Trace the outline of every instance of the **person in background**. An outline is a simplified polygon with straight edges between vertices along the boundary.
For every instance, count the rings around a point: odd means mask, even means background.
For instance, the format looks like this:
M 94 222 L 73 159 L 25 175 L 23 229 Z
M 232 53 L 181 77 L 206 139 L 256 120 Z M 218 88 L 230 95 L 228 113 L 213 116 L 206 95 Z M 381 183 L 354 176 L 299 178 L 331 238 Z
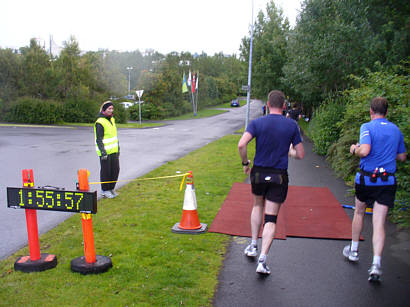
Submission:
M 119 195 L 114 190 L 119 174 L 120 169 L 119 160 L 120 151 L 119 150 L 119 143 L 117 135 L 117 130 L 114 116 L 114 107 L 111 101 L 106 101 L 101 106 L 99 115 L 94 126 L 96 149 L 98 155 L 100 159 L 100 163 L 101 167 L 100 172 L 100 182 L 115 181 L 108 183 L 101 183 L 102 192 L 102 196 L 108 198 L 113 198 Z
M 373 236 L 372 240 L 373 248 L 373 261 L 369 271 L 369 281 L 379 281 L 382 274 L 381 265 L 381 260 L 385 239 L 385 221 L 389 208 L 393 208 L 394 204 L 396 189 L 396 180 L 395 176 L 396 168 L 396 160 L 403 162 L 406 160 L 406 153 L 403 135 L 397 126 L 386 119 L 388 106 L 388 102 L 385 98 L 377 97 L 370 102 L 370 113 L 371 121 L 363 124 L 360 129 L 360 143 L 351 145 L 350 150 L 351 154 L 360 157 L 360 171 L 356 173 L 355 182 L 355 209 L 352 224 L 352 242 L 343 249 L 343 254 L 349 261 L 356 262 L 359 260 L 359 241 L 363 226 L 365 210 L 368 205 L 373 205 L 373 213 L 372 217 L 373 231 Z
M 252 240 L 244 251 L 245 255 L 249 257 L 256 257 L 258 253 L 257 241 L 260 227 L 264 218 L 264 224 L 262 236 L 262 245 L 257 267 L 256 272 L 262 274 L 270 274 L 270 270 L 266 263 L 268 253 L 275 234 L 277 217 L 279 210 L 287 195 L 288 189 L 288 156 L 298 159 L 303 159 L 304 155 L 304 148 L 301 139 L 299 129 L 295 121 L 282 116 L 282 111 L 285 107 L 285 95 L 280 91 L 271 91 L 268 96 L 268 106 L 269 114 L 251 121 L 238 144 L 238 148 L 243 167 L 243 171 L 250 176 L 252 191 L 254 202 L 250 220 L 251 224 Z M 251 170 L 247 154 L 247 148 L 248 144 L 254 137 L 256 140 L 256 149 L 254 161 L 254 165 Z M 295 149 L 288 150 L 292 143 Z
M 265 116 L 267 113 L 267 108 L 266 104 L 263 104 L 262 109 L 262 116 Z
M 302 116 L 301 117 L 301 112 L 297 103 L 294 103 L 292 109 L 291 109 L 287 112 L 286 117 L 288 117 L 298 122 L 298 121 Z

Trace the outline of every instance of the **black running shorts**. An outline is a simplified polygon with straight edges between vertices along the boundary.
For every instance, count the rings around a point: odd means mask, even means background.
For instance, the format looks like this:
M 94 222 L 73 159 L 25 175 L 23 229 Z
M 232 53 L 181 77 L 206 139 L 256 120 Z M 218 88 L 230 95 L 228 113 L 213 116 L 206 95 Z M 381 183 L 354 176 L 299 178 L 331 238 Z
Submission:
M 251 171 L 250 177 L 252 189 L 252 193 L 258 196 L 262 196 L 266 199 L 270 201 L 278 203 L 282 203 L 286 200 L 288 189 L 288 177 L 287 170 L 280 170 L 272 168 L 266 168 L 262 167 L 254 166 Z
M 397 187 L 397 185 L 373 186 L 368 186 L 359 184 L 355 184 L 355 195 L 360 201 L 365 203 L 369 206 L 373 206 L 373 205 L 376 200 L 379 204 L 387 206 L 390 208 L 394 207 L 395 196 Z

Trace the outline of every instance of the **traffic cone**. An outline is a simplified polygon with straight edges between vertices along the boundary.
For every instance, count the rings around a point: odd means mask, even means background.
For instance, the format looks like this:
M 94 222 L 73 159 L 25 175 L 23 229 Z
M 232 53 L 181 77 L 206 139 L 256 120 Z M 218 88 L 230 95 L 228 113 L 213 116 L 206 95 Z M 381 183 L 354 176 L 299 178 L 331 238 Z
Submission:
M 182 233 L 197 234 L 205 232 L 207 229 L 207 224 L 200 223 L 197 211 L 197 202 L 196 198 L 194 185 L 192 172 L 191 170 L 187 176 L 186 190 L 185 191 L 183 209 L 182 217 L 180 223 L 176 223 L 172 228 L 172 232 L 178 233 Z

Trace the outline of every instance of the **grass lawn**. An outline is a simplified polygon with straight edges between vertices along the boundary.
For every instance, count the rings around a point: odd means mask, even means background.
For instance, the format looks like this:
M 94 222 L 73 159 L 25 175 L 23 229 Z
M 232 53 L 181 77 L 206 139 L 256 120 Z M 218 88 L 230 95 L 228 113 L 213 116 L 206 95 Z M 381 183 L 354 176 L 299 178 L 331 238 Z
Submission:
M 120 123 L 116 123 L 116 126 L 119 128 L 148 128 L 157 127 L 165 125 L 165 124 L 160 122 L 156 123 L 147 123 L 142 121 L 141 124 L 141 125 L 138 123 L 130 123 L 124 124 Z M 94 123 L 65 123 L 62 125 L 67 126 L 74 126 L 93 127 L 94 125 Z
M 309 137 L 310 137 L 309 134 L 309 129 L 308 131 L 309 126 L 309 122 L 307 122 L 302 118 L 303 119 L 299 119 L 298 123 L 301 129 L 304 133 L 306 135 Z
M 14 126 L 31 127 L 35 126 L 40 127 L 59 127 L 63 128 L 66 127 L 71 128 L 78 127 L 93 127 L 95 123 L 62 123 L 50 125 L 42 124 L 44 125 L 38 124 L 30 124 L 8 123 L 0 123 L 0 126 Z M 157 127 L 165 125 L 165 123 L 158 122 L 154 123 L 146 123 L 142 122 L 141 125 L 138 123 L 130 123 L 124 124 L 118 123 L 116 124 L 118 128 L 148 128 Z
M 181 115 L 182 116 L 168 118 L 164 119 L 165 121 L 170 120 L 179 120 L 196 119 L 213 116 L 228 112 L 225 110 L 217 110 L 213 108 L 221 108 L 221 106 L 214 106 L 216 107 L 211 107 L 206 109 L 200 110 L 198 111 L 196 116 L 194 116 L 192 112 Z
M 193 119 L 207 117 L 218 115 L 227 112 L 227 110 L 217 110 L 223 108 L 228 109 L 233 108 L 230 106 L 231 102 L 226 103 L 215 106 L 214 106 L 201 110 L 200 109 L 195 117 L 192 112 L 182 115 L 178 117 L 168 118 L 164 120 L 176 120 Z M 239 99 L 240 106 L 242 106 L 246 105 L 247 101 L 243 99 Z
M 178 120 L 196 119 L 218 115 L 227 112 L 227 110 L 219 110 L 216 108 L 230 108 L 230 102 L 227 103 L 211 107 L 198 111 L 195 117 L 192 112 L 187 113 L 183 115 L 164 119 L 153 122 L 147 121 L 142 121 L 141 125 L 137 122 L 129 123 L 125 124 L 119 123 L 116 124 L 118 128 L 132 128 L 137 129 L 158 127 L 166 125 L 161 121 Z M 84 127 L 93 127 L 95 123 L 62 123 L 51 125 L 22 124 L 8 123 L 0 123 L 0 126 L 40 126 L 49 127 L 64 126 L 73 127 L 77 126 Z M 239 100 L 241 106 L 246 104 L 246 100 Z
M 0 262 L 0 305 L 5 306 L 210 306 L 216 289 L 218 272 L 221 266 L 229 236 L 212 233 L 196 235 L 175 234 L 171 232 L 171 227 L 181 219 L 184 194 L 184 190 L 179 192 L 181 177 L 177 178 L 141 181 L 133 181 L 119 190 L 119 196 L 114 199 L 103 199 L 98 202 L 98 212 L 93 218 L 96 254 L 111 257 L 114 267 L 102 274 L 94 275 L 83 275 L 71 272 L 70 260 L 83 255 L 81 216 L 78 213 L 40 237 L 41 252 L 55 254 L 58 259 L 57 268 L 37 273 L 14 272 L 13 265 L 17 258 L 29 254 L 27 246 L 8 258 Z M 197 150 L 178 160 L 169 162 L 143 177 L 148 178 L 173 175 L 178 171 L 184 173 L 189 170 L 193 171 L 200 222 L 210 225 L 229 191 L 233 182 L 241 182 L 245 179 L 236 146 L 240 136 L 236 134 L 226 136 Z M 249 146 L 249 158 L 253 155 L 253 146 Z

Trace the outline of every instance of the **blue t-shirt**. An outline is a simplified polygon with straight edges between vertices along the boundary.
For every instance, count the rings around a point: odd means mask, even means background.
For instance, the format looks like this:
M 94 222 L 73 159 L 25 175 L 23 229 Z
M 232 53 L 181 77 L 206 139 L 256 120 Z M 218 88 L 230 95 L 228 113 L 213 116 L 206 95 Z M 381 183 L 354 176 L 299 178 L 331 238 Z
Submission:
M 360 159 L 360 169 L 369 172 L 373 172 L 377 168 L 382 168 L 389 173 L 395 173 L 396 169 L 396 158 L 397 154 L 406 153 L 403 135 L 397 126 L 389 121 L 385 118 L 379 118 L 381 119 L 376 119 L 362 125 L 360 129 L 360 144 L 369 144 L 371 148 L 370 152 L 367 156 Z M 383 182 L 379 177 L 376 183 L 371 183 L 366 179 L 366 185 L 387 185 L 394 184 L 394 178 L 390 176 L 388 182 Z M 356 175 L 356 182 L 359 183 L 358 175 Z
M 295 121 L 280 115 L 274 114 L 270 114 L 251 121 L 246 130 L 248 132 L 256 139 L 256 152 L 254 160 L 254 166 L 267 167 L 286 170 L 288 167 L 288 155 L 290 144 L 296 145 L 300 143 L 301 139 L 299 129 Z

